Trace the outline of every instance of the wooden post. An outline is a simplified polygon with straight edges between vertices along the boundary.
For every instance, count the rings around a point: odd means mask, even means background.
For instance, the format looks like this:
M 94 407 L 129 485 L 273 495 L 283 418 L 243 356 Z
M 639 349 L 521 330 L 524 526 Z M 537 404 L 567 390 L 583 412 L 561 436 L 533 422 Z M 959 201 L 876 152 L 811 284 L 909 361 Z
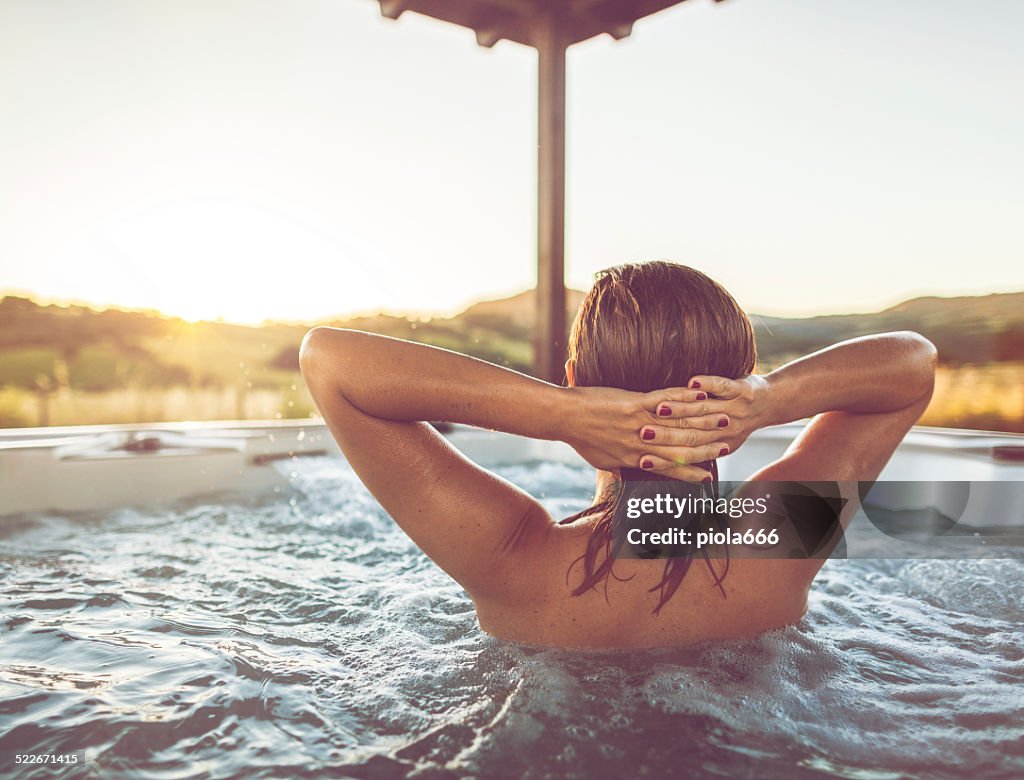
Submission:
M 535 346 L 535 372 L 539 378 L 558 384 L 562 383 L 566 353 L 566 311 L 564 278 L 565 146 L 566 44 L 556 15 L 541 21 L 537 44 L 538 56 L 538 248 L 537 271 L 537 330 Z

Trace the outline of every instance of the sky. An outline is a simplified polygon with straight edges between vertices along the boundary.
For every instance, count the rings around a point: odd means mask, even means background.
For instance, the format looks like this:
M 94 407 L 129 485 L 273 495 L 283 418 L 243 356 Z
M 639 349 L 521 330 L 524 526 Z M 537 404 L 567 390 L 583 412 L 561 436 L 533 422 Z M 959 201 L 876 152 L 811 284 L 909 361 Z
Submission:
M 0 289 L 48 299 L 157 309 L 191 319 L 317 321 L 338 315 L 377 311 L 452 314 L 474 300 L 505 296 L 536 284 L 536 52 L 508 41 L 481 49 L 470 31 L 407 12 L 397 22 L 382 18 L 373 0 L 0 0 Z M 574 46 L 568 55 L 567 283 L 585 289 L 599 269 L 621 262 L 665 257 L 697 267 L 725 284 L 749 312 L 791 316 L 876 310 L 918 295 L 955 295 L 1024 290 L 1024 46 L 1024 4 L 1013 0 L 894 0 L 884 3 L 801 0 L 689 0 L 638 22 L 631 37 L 617 43 L 605 35 Z

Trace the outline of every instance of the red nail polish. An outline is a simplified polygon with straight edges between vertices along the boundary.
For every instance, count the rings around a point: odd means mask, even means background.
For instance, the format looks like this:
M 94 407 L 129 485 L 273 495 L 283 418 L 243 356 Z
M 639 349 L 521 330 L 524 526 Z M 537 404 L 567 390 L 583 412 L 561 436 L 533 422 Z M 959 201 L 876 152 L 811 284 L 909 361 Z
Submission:
M 697 389 L 701 388 L 701 383 L 700 385 L 699 381 L 694 380 L 691 384 L 692 389 Z
M 702 480 L 703 484 L 707 486 L 711 486 L 712 482 L 712 478 L 710 476 L 706 477 Z
M 659 416 L 667 417 L 671 415 L 671 409 L 667 407 L 661 407 L 658 411 Z
M 707 398 L 707 394 L 703 392 L 699 392 L 696 397 L 696 400 L 701 401 L 706 400 Z
M 729 452 L 729 448 L 726 446 L 721 449 L 721 450 L 719 454 L 719 457 L 723 457 L 727 455 Z
M 642 439 L 648 441 L 654 439 L 655 435 L 654 431 L 650 429 L 645 429 L 642 434 Z
M 718 422 L 718 427 L 721 428 L 727 427 L 729 423 L 728 418 L 727 418 L 722 417 Z
M 644 460 L 641 464 L 642 469 L 648 470 L 653 468 L 653 462 L 649 460 Z

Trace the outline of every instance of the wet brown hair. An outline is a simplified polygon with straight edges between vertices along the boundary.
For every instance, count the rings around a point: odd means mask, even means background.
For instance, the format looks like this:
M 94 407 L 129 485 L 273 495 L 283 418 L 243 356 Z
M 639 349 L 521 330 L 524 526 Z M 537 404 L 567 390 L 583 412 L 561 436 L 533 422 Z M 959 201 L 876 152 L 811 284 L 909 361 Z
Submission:
M 693 375 L 714 375 L 737 379 L 755 371 L 756 346 L 749 318 L 721 285 L 695 269 L 663 260 L 615 266 L 598 273 L 573 322 L 569 342 L 569 358 L 574 361 L 574 385 L 614 387 L 639 392 L 686 386 Z M 718 496 L 717 464 L 713 461 L 700 464 L 715 475 L 710 486 L 687 483 L 632 468 L 620 468 L 619 481 L 591 507 L 561 522 L 568 523 L 597 516 L 584 553 L 569 569 L 582 565 L 583 578 L 572 594 L 579 596 L 604 582 L 605 592 L 627 529 L 626 507 L 629 499 L 646 497 L 660 490 L 680 496 Z M 677 590 L 692 564 L 692 553 L 666 559 L 662 581 L 651 589 L 660 591 L 656 614 Z M 706 550 L 701 552 L 718 588 L 728 570 L 727 556 L 722 574 L 717 573 Z

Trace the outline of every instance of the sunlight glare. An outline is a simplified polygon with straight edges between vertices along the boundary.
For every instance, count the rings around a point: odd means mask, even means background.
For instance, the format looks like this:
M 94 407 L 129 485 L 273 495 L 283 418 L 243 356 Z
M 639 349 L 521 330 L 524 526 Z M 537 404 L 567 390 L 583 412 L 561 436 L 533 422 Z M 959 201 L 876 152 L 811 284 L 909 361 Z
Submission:
M 360 308 L 356 290 L 380 287 L 372 276 L 338 240 L 279 210 L 233 200 L 197 199 L 171 203 L 135 215 L 110 226 L 103 237 L 156 280 L 151 288 L 156 298 L 149 305 L 192 322 L 221 319 L 242 323 L 261 323 L 270 311 L 283 318 L 307 319 L 311 315 L 322 316 Z M 292 292 L 293 301 L 267 301 L 267 290 L 312 290 L 321 294 L 311 302 Z M 348 283 L 331 285 L 329 296 L 324 296 L 325 286 L 309 283 L 334 280 L 343 274 Z

